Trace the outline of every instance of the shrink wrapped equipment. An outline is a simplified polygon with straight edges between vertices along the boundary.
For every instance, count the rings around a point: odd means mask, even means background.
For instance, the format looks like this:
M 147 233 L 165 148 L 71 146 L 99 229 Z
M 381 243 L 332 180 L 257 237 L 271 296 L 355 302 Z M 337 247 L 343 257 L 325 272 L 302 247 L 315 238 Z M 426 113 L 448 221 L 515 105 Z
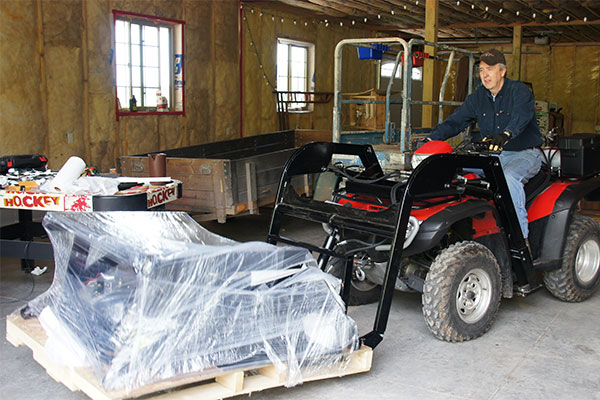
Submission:
M 345 313 L 345 308 L 339 296 L 340 281 L 317 269 L 314 259 L 306 249 L 276 246 L 261 242 L 238 243 L 207 231 L 185 213 L 169 212 L 107 212 L 103 213 L 48 213 L 43 222 L 54 249 L 56 270 L 54 280 L 49 290 L 29 303 L 25 312 L 37 316 L 42 312 L 51 313 L 58 322 L 56 329 L 45 326 L 49 346 L 59 336 L 67 341 L 67 347 L 78 349 L 105 389 L 129 391 L 151 383 L 233 366 L 274 364 L 287 378 L 286 385 L 291 386 L 341 360 L 344 354 L 357 349 L 359 340 L 355 323 Z

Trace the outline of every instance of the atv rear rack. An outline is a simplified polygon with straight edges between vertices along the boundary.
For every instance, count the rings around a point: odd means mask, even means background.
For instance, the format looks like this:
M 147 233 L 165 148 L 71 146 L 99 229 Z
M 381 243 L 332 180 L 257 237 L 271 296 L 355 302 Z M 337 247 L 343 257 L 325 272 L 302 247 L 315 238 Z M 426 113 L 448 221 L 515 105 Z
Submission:
M 396 280 L 403 252 L 406 231 L 414 201 L 421 199 L 445 196 L 462 196 L 465 192 L 465 184 L 456 180 L 457 172 L 464 168 L 481 168 L 490 184 L 487 191 L 497 210 L 511 250 L 513 268 L 517 276 L 517 285 L 535 287 L 539 286 L 530 255 L 525 244 L 503 172 L 498 157 L 469 154 L 440 154 L 429 157 L 422 161 L 404 183 L 387 181 L 371 145 L 362 145 L 322 142 L 312 142 L 298 149 L 287 162 L 283 170 L 276 198 L 267 239 L 270 244 L 283 243 L 299 246 L 319 253 L 320 266 L 324 268 L 329 257 L 346 258 L 342 297 L 347 305 L 348 301 L 353 257 L 332 251 L 336 243 L 335 233 L 345 229 L 379 236 L 391 239 L 391 247 L 373 330 L 361 338 L 364 345 L 374 348 L 382 341 L 387 324 Z M 362 189 L 381 196 L 382 188 L 387 188 L 390 198 L 395 198 L 397 202 L 391 202 L 386 210 L 375 212 L 349 207 L 345 207 L 329 202 L 300 197 L 291 182 L 293 176 L 307 174 L 314 174 L 331 171 L 332 160 L 337 155 L 358 156 L 364 171 L 356 175 L 355 180 L 374 183 L 361 183 Z M 333 230 L 322 247 L 280 236 L 283 215 L 326 224 Z

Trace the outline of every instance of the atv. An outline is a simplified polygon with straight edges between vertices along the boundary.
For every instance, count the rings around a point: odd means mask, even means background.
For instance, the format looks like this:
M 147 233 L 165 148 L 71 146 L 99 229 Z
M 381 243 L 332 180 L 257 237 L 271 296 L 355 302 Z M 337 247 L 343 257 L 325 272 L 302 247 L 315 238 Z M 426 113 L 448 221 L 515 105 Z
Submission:
M 575 178 L 565 178 L 550 167 L 551 162 L 526 184 L 530 248 L 523 237 L 498 156 L 483 150 L 481 144 L 470 143 L 451 153 L 432 155 L 422 160 L 413 170 L 384 172 L 371 145 L 313 142 L 298 149 L 288 161 L 283 170 L 266 241 L 300 246 L 318 253 L 319 267 L 343 280 L 342 298 L 349 306 L 379 301 L 373 330 L 361 338 L 364 345 L 374 348 L 381 342 L 386 328 L 394 290 L 422 293 L 422 312 L 428 328 L 435 337 L 454 343 L 477 338 L 489 330 L 495 318 L 502 297 L 526 296 L 540 289 L 543 281 L 548 291 L 563 301 L 578 302 L 591 296 L 600 283 L 600 223 L 577 212 L 580 200 L 600 201 L 600 170 L 592 171 Z M 318 246 L 280 235 L 284 216 L 322 223 L 328 235 L 324 243 Z M 319 182 L 327 180 L 332 184 L 317 187 L 314 197 L 302 197 L 292 184 L 292 176 L 319 173 Z M 483 171 L 478 177 L 466 172 L 471 169 Z

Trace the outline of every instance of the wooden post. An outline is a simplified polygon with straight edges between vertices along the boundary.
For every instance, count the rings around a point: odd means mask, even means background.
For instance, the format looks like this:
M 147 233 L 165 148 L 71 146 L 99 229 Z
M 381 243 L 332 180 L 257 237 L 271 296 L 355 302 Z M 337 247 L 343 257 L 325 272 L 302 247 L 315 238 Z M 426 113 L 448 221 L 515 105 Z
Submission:
M 425 40 L 431 42 L 437 42 L 438 30 L 438 0 L 426 0 L 425 29 Z M 423 101 L 430 101 L 434 100 L 434 95 L 436 84 L 436 62 L 432 59 L 425 59 L 423 73 Z M 422 127 L 427 128 L 434 126 L 434 107 L 430 105 L 424 105 L 422 112 Z M 436 53 L 435 48 L 431 46 L 425 46 L 424 52 L 434 57 Z
M 44 127 L 43 138 L 44 142 L 43 149 L 44 154 L 49 155 L 50 148 L 49 131 L 48 104 L 48 92 L 46 74 L 46 64 L 44 40 L 43 15 L 42 1 L 38 0 L 36 2 L 36 23 L 37 45 L 37 50 L 40 63 L 40 85 L 39 85 L 41 101 L 41 110 Z
M 512 56 L 512 60 L 511 65 L 509 70 L 510 78 L 514 80 L 520 80 L 521 74 L 521 58 L 522 36 L 522 25 L 518 25 L 513 27 L 513 39 Z

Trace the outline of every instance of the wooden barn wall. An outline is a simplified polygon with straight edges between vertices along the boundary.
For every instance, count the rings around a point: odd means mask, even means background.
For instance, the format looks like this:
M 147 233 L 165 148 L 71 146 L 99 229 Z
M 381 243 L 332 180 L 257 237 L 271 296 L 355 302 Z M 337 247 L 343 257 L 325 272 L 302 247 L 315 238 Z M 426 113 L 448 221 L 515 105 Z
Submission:
M 239 83 L 237 1 L 201 0 L 52 0 L 2 0 L 0 4 L 0 114 L 0 154 L 44 153 L 48 156 L 50 168 L 59 169 L 69 156 L 76 155 L 105 171 L 114 166 L 119 156 L 239 137 Z M 117 121 L 115 115 L 114 68 L 112 61 L 113 37 L 113 9 L 181 20 L 185 21 L 185 45 L 186 115 L 126 116 Z M 73 143 L 68 142 L 68 134 L 73 135 Z
M 243 21 L 244 75 L 243 73 L 244 96 L 243 129 L 245 136 L 254 135 L 279 130 L 279 124 L 276 109 L 276 98 L 273 91 L 276 84 L 275 73 L 277 39 L 283 38 L 312 43 L 315 47 L 315 75 L 314 90 L 318 92 L 334 92 L 334 52 L 336 44 L 343 39 L 354 38 L 375 37 L 373 32 L 330 23 L 327 27 L 322 20 L 318 22 L 311 18 L 293 15 L 267 9 L 244 7 L 243 14 L 247 19 Z M 356 49 L 347 45 L 343 50 L 342 92 L 359 92 L 376 87 L 375 72 L 376 61 L 371 60 L 358 60 Z M 332 130 L 333 98 L 328 104 L 314 104 L 314 111 L 307 113 L 289 113 L 289 128 Z
M 282 37 L 314 43 L 316 52 L 315 91 L 333 92 L 334 47 L 341 39 L 376 36 L 373 32 L 335 24 L 317 23 L 309 18 L 265 10 L 242 10 L 248 20 L 242 21 L 243 93 L 243 112 L 240 113 L 238 2 L 231 0 L 86 0 L 2 0 L 0 7 L 0 154 L 44 153 L 50 158 L 50 168 L 59 169 L 69 156 L 76 155 L 103 170 L 114 167 L 119 156 L 135 154 L 240 137 L 240 121 L 244 137 L 278 130 L 275 97 L 263 76 L 263 72 L 275 84 L 276 39 Z M 113 34 L 113 9 L 185 20 L 185 53 L 186 115 L 138 116 L 115 118 L 114 69 L 112 62 Z M 561 45 L 539 46 L 526 44 L 523 49 L 521 79 L 532 82 L 537 99 L 556 102 L 565 116 L 565 133 L 593 132 L 600 123 L 600 45 Z M 347 48 L 344 55 L 342 88 L 344 92 L 359 92 L 375 87 L 375 61 L 358 61 L 354 48 Z M 312 113 L 291 114 L 290 127 L 331 131 L 333 101 L 326 104 L 316 104 Z M 448 98 L 453 94 L 454 76 L 449 83 Z M 503 45 L 502 50 L 511 52 L 511 45 Z M 69 133 L 73 136 L 73 143 L 68 142 Z M 255 45 L 251 46 L 249 30 Z

